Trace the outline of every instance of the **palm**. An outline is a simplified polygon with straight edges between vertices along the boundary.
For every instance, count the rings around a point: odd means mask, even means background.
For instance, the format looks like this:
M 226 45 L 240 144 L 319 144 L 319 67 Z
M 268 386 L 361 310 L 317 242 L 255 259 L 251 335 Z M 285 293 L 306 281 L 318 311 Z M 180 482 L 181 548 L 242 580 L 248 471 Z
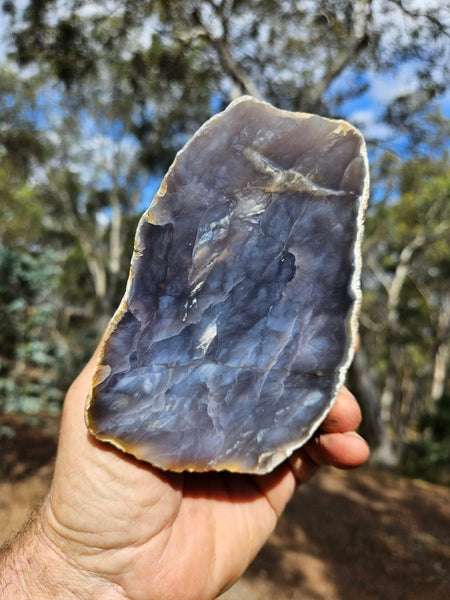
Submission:
M 69 392 L 66 400 L 54 480 L 51 492 L 44 508 L 48 535 L 78 567 L 120 585 L 127 600 L 213 598 L 242 573 L 272 531 L 280 514 L 295 488 L 295 477 L 286 462 L 267 476 L 250 476 L 225 473 L 191 474 L 165 473 L 138 462 L 95 440 L 87 433 L 84 423 L 84 403 L 93 366 L 92 360 Z M 330 456 L 342 456 L 343 466 L 355 466 L 367 459 L 367 453 L 358 444 L 351 450 L 352 440 L 336 438 L 334 443 L 343 445 L 327 451 Z M 303 466 L 294 469 L 299 480 L 306 480 L 315 469 L 310 457 L 314 447 L 301 451 L 297 459 Z M 343 424 L 341 411 L 340 424 L 335 418 L 330 420 L 330 431 L 350 431 L 359 419 L 359 411 L 348 411 Z M 315 462 L 321 462 L 320 458 L 313 457 Z
M 131 600 L 147 599 L 146 590 L 152 589 L 151 597 L 169 599 L 172 591 L 176 594 L 183 588 L 182 598 L 210 598 L 219 593 L 221 587 L 235 580 L 246 567 L 273 529 L 279 513 L 294 489 L 294 478 L 288 468 L 283 466 L 268 476 L 255 477 L 225 473 L 195 474 L 164 473 L 126 457 L 119 452 L 100 444 L 87 435 L 83 420 L 84 395 L 71 392 L 67 397 L 54 482 L 49 502 L 52 517 L 49 521 L 59 537 L 70 540 L 65 549 L 81 566 L 104 576 L 121 585 Z M 97 499 L 87 505 L 86 498 Z M 155 596 L 155 585 L 159 591 Z
M 168 542 L 163 555 L 165 562 L 163 572 L 170 572 L 170 579 L 162 597 L 166 598 L 170 597 L 170 590 L 183 589 L 182 598 L 208 598 L 215 597 L 223 587 L 233 582 L 245 569 L 269 535 L 276 523 L 278 515 L 271 503 L 252 477 L 248 476 L 227 474 L 206 474 L 204 475 L 183 475 L 176 478 L 183 487 L 182 498 L 176 518 L 167 535 Z M 293 477 L 288 475 L 293 480 L 286 487 L 283 506 L 294 486 Z M 270 484 L 269 478 L 262 477 L 259 485 Z

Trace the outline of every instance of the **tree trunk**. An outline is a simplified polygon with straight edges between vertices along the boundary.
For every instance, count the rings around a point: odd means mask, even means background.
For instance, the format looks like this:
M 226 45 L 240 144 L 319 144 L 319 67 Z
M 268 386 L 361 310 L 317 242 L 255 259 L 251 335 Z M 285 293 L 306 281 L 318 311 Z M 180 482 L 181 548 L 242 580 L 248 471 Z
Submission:
M 375 385 L 369 373 L 368 362 L 364 349 L 360 348 L 355 357 L 348 374 L 348 383 L 349 387 L 356 397 L 360 406 L 363 420 L 360 429 L 361 435 L 365 438 L 372 450 L 371 458 L 371 462 L 377 464 L 387 467 L 394 467 L 398 465 L 398 457 L 393 447 L 392 441 L 388 431 L 389 421 L 381 418 L 380 404 L 379 404 Z
M 450 360 L 450 343 L 449 339 L 450 331 L 450 293 L 443 297 L 441 309 L 438 320 L 436 336 L 438 341 L 434 362 L 431 390 L 431 400 L 434 405 L 444 394 L 446 385 Z
M 396 394 L 400 393 L 397 386 L 398 381 L 399 367 L 402 361 L 399 348 L 393 340 L 400 335 L 399 308 L 401 293 L 410 268 L 411 259 L 415 251 L 425 243 L 426 238 L 424 233 L 420 232 L 403 248 L 391 282 L 388 288 L 387 311 L 388 348 L 387 369 L 384 385 L 380 398 L 380 413 L 381 429 L 383 433 L 382 440 L 374 458 L 379 463 L 392 468 L 400 463 L 401 444 L 394 444 L 393 434 L 389 432 L 391 428 L 395 428 L 401 424 L 393 422 L 392 410 Z
M 114 295 L 116 291 L 117 281 L 120 274 L 121 260 L 123 253 L 123 223 L 122 214 L 119 201 L 117 196 L 117 192 L 113 189 L 112 193 L 111 204 L 112 211 L 109 236 L 109 249 L 108 268 L 110 276 L 109 287 L 109 291 Z
M 437 402 L 444 394 L 447 377 L 448 366 L 450 359 L 450 346 L 448 342 L 443 342 L 438 347 L 435 356 L 431 392 L 431 399 L 433 403 Z
M 360 406 L 363 418 L 360 430 L 361 435 L 366 439 L 372 449 L 378 448 L 383 440 L 383 433 L 380 418 L 378 400 L 375 385 L 370 375 L 368 367 L 367 358 L 364 349 L 361 347 L 356 354 L 348 374 L 348 386 L 355 395 Z

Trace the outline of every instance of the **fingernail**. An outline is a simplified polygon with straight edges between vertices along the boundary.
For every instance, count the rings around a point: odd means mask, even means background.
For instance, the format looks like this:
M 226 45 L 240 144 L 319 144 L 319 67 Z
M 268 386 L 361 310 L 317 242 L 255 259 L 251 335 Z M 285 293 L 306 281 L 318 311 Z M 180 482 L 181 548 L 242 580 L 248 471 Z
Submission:
M 362 441 L 365 445 L 369 446 L 368 442 L 360 435 L 355 431 L 347 431 L 349 432 L 345 432 L 344 435 L 353 437 L 358 439 Z

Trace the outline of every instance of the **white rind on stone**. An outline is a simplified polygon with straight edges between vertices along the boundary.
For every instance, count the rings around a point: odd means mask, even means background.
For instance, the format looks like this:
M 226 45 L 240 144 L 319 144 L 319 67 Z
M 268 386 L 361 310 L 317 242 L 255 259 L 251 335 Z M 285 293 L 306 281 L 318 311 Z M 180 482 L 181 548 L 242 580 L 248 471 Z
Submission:
M 328 413 L 344 381 L 354 353 L 361 297 L 360 284 L 363 223 L 369 192 L 367 155 L 363 138 L 349 123 L 279 109 L 245 96 L 205 123 L 176 157 L 152 203 L 139 222 L 125 295 L 107 330 L 87 403 L 86 422 L 94 436 L 158 467 L 178 471 L 224 470 L 262 474 L 270 471 L 311 438 Z M 306 286 L 313 285 L 314 264 L 318 265 L 317 279 L 338 281 L 326 261 L 345 267 L 349 261 L 346 296 L 340 288 L 326 288 L 330 305 L 342 296 L 343 323 L 338 325 L 319 292 L 303 290 L 303 271 Z M 307 247 L 309 231 L 318 232 L 326 247 L 328 235 L 321 228 L 320 213 L 340 256 L 339 260 L 325 247 L 322 261 L 317 261 L 317 239 L 311 237 L 311 249 Z M 250 285 L 246 271 L 267 255 L 267 269 L 260 265 L 261 289 Z M 262 314 L 248 329 L 248 347 L 243 331 L 249 316 L 247 296 Z M 264 237 L 262 247 L 254 241 L 263 229 L 270 235 L 271 217 L 275 231 L 287 236 L 282 250 L 279 238 Z M 293 202 L 299 215 L 287 217 L 284 231 L 282 210 L 288 215 Z M 311 308 L 302 297 L 303 292 L 315 296 Z M 221 340 L 230 339 L 231 348 L 220 348 Z M 326 318 L 330 320 L 330 340 L 323 335 L 328 329 Z M 330 367 L 329 355 L 341 356 Z M 269 295 L 274 295 L 265 307 L 262 297 Z M 357 207 L 355 216 L 343 203 Z M 233 419 L 226 425 L 228 405 Z M 267 390 L 274 389 L 272 407 Z M 304 232 L 305 240 L 298 237 L 299 229 Z M 249 247 L 257 254 L 246 256 Z M 291 150 L 301 146 L 298 156 Z M 338 182 L 334 171 L 342 172 Z

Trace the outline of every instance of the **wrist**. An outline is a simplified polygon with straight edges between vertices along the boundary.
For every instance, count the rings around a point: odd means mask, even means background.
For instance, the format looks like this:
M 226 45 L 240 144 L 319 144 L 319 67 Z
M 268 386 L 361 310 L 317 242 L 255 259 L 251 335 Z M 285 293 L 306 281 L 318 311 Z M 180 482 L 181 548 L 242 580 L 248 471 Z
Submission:
M 0 552 L 0 597 L 4 600 L 64 600 L 119 599 L 124 600 L 124 596 L 118 590 L 115 585 L 72 564 L 68 558 L 46 538 L 41 521 L 41 512 L 37 512 L 18 535 Z

